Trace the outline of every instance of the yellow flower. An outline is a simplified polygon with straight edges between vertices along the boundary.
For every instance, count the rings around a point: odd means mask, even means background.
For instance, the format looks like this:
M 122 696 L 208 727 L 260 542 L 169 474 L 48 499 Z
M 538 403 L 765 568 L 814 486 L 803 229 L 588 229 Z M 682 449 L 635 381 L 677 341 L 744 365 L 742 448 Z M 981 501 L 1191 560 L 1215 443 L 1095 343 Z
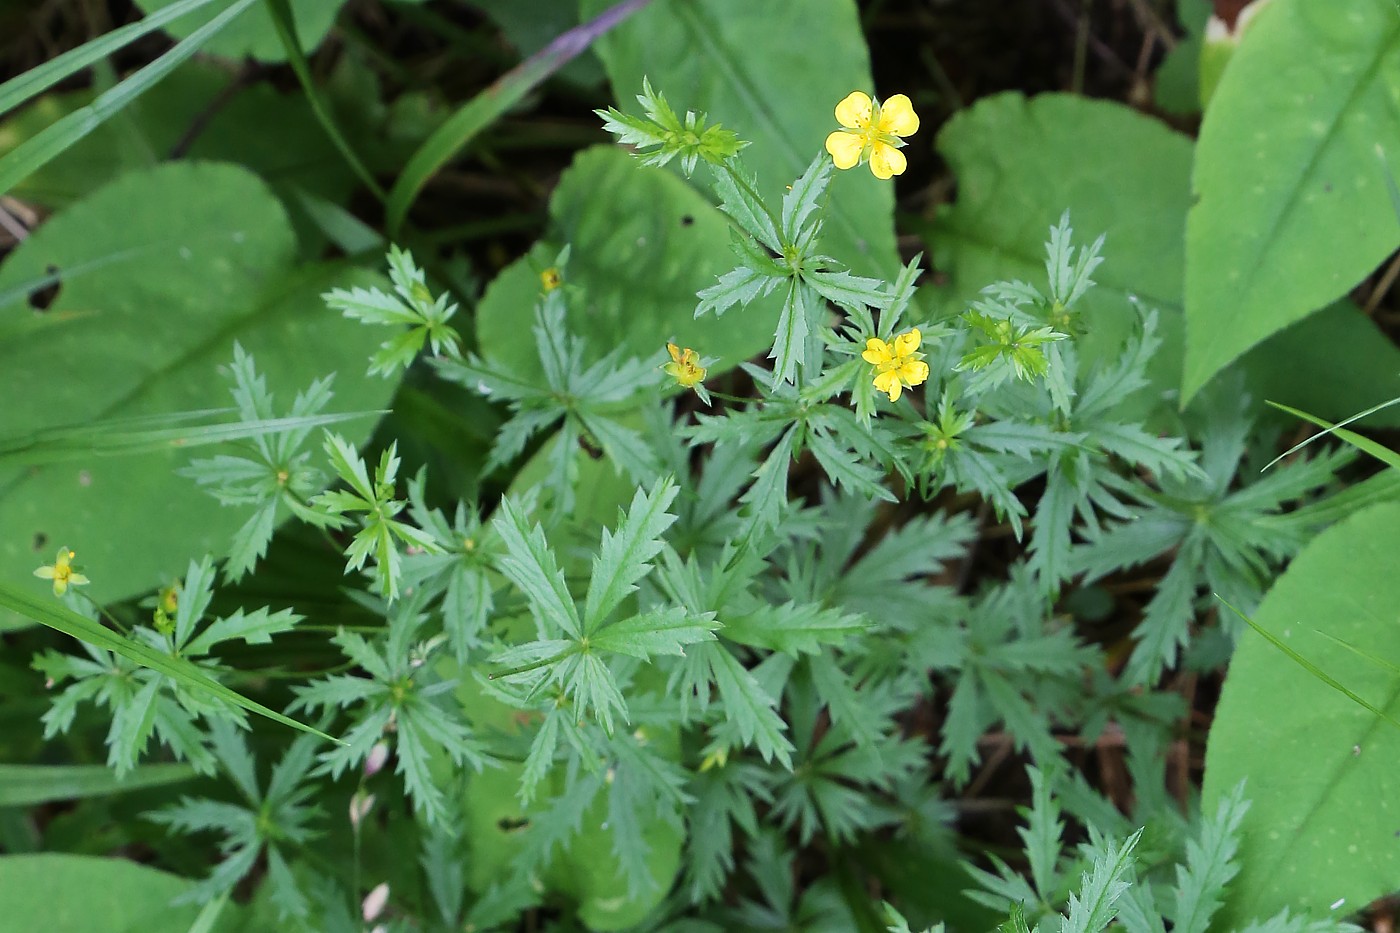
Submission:
M 904 173 L 907 159 L 898 149 L 904 145 L 902 137 L 912 136 L 919 129 L 919 119 L 906 95 L 898 94 L 882 103 L 859 91 L 853 91 L 835 107 L 836 120 L 845 128 L 832 133 L 826 138 L 825 149 L 832 155 L 837 168 L 848 169 L 868 159 L 873 175 L 883 180 Z
M 694 388 L 706 378 L 707 369 L 700 365 L 700 359 L 693 349 L 687 348 L 683 350 L 672 343 L 667 343 L 667 349 L 672 361 L 664 365 L 663 369 L 669 375 L 683 388 Z
M 54 564 L 42 566 L 34 571 L 34 576 L 44 579 L 51 579 L 53 583 L 53 591 L 56 596 L 62 596 L 70 585 L 77 586 L 89 583 L 89 579 L 71 568 L 71 561 L 76 553 L 63 546 L 59 550 Z
M 179 581 L 175 581 L 168 586 L 160 590 L 157 596 L 153 619 L 156 630 L 165 635 L 173 632 L 175 625 L 174 617 L 178 610 L 180 589 Z
M 562 275 L 559 269 L 555 267 L 551 267 L 544 270 L 540 273 L 540 278 L 542 289 L 545 293 L 551 291 L 559 287 L 562 283 Z
M 929 367 L 923 360 L 924 354 L 917 352 L 921 342 L 921 333 L 917 328 L 895 337 L 891 344 L 879 338 L 869 338 L 866 344 L 867 348 L 862 354 L 862 358 L 876 367 L 873 383 L 877 390 L 887 393 L 892 402 L 898 400 L 904 388 L 916 386 L 925 382 L 929 374 Z

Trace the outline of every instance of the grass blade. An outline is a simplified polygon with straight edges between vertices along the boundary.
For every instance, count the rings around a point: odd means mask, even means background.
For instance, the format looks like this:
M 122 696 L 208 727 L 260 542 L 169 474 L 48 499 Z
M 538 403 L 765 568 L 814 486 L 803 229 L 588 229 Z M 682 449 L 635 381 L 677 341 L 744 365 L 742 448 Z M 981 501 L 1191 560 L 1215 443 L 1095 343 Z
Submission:
M 281 724 L 319 737 L 336 744 L 344 744 L 340 740 L 247 698 L 218 682 L 188 661 L 171 657 L 144 644 L 128 639 L 48 598 L 37 597 L 10 583 L 0 581 L 0 605 L 54 630 L 102 649 L 110 651 L 170 678 L 188 689 L 205 693 Z
M 1372 407 L 1335 424 L 1286 405 L 1274 402 L 1267 402 L 1272 406 L 1325 429 L 1321 434 L 1315 435 L 1289 449 L 1265 466 L 1265 470 L 1296 451 L 1318 439 L 1331 434 L 1394 468 L 1400 468 L 1400 455 L 1386 447 L 1342 427 L 1390 406 L 1400 403 L 1400 396 Z
M 51 802 L 102 796 L 182 782 L 196 776 L 194 767 L 181 763 L 160 763 L 138 766 L 119 779 L 107 765 L 38 765 L 0 764 L 0 807 L 30 806 Z
M 1384 711 L 1370 703 L 1329 675 L 1290 646 L 1239 610 L 1218 594 L 1212 595 L 1255 631 L 1309 673 L 1363 708 L 1394 726 L 1400 729 L 1400 722 Z
M 397 235 L 417 195 L 436 172 L 526 94 L 586 49 L 599 37 L 652 0 L 623 0 L 589 21 L 563 33 L 542 49 L 522 62 L 460 108 L 420 146 L 411 158 L 390 192 L 387 207 L 387 222 L 391 235 Z
M 173 448 L 190 448 L 295 430 L 317 428 L 363 417 L 382 415 L 384 411 L 337 413 L 188 426 L 165 426 L 142 430 L 122 430 L 120 426 L 153 419 L 123 419 L 79 427 L 67 427 L 47 430 L 14 440 L 0 439 L 0 465 L 32 465 L 59 462 L 95 456 L 117 456 L 138 454 Z M 175 424 L 198 412 L 165 416 L 155 423 Z
M 279 37 L 287 54 L 289 64 L 301 84 L 314 115 L 333 144 L 350 167 L 375 197 L 382 201 L 387 197 L 386 192 L 358 156 L 340 131 L 311 75 L 309 64 L 296 33 L 293 13 L 288 0 L 267 0 L 267 7 Z
M 14 149 L 0 161 L 0 195 L 6 194 L 17 184 L 92 132 L 193 55 L 204 43 L 258 0 L 235 0 L 226 9 L 160 57 L 140 69 L 117 85 L 99 95 L 92 103 L 65 116 Z
M 75 73 L 101 60 L 147 34 L 210 3 L 215 0 L 179 0 L 137 22 L 118 28 L 0 84 L 0 116 Z

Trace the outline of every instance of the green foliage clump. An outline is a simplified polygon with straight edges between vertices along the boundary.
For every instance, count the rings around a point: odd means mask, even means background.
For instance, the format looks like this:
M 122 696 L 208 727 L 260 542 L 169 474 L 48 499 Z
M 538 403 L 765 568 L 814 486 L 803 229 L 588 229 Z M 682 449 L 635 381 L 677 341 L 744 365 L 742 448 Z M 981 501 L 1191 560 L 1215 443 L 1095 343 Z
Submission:
M 552 234 L 484 291 L 416 229 L 407 209 L 430 176 L 465 146 L 497 166 L 519 143 L 483 132 L 551 70 L 633 11 L 569 8 L 562 38 L 444 121 L 422 100 L 374 114 L 390 125 L 364 162 L 308 69 L 296 2 L 273 2 L 244 38 L 259 57 L 279 47 L 308 95 L 300 122 L 320 125 L 349 179 L 384 201 L 392 245 L 303 175 L 270 198 L 286 228 L 227 237 L 261 289 L 247 307 L 226 293 L 223 254 L 188 276 L 207 276 L 234 406 L 162 416 L 141 408 L 143 393 L 207 404 L 178 378 L 134 376 L 126 418 L 99 420 L 57 390 L 54 410 L 97 425 L 87 432 L 40 422 L 0 438 L 0 470 L 123 452 L 206 497 L 196 561 L 138 606 L 151 578 L 105 592 L 101 561 L 53 608 L 0 584 L 0 603 L 81 639 L 81 654 L 44 645 L 31 662 L 50 687 L 42 738 L 104 750 L 113 792 L 149 788 L 172 758 L 199 782 L 174 794 L 139 796 L 117 837 L 192 879 L 174 902 L 199 910 L 198 929 L 243 922 L 294 931 L 489 930 L 999 930 L 1005 933 L 1351 933 L 1314 889 L 1290 903 L 1252 861 L 1274 784 L 1208 776 L 1204 800 L 1188 787 L 1195 689 L 1226 660 L 1240 629 L 1217 606 L 1235 607 L 1288 652 L 1294 623 L 1268 591 L 1288 561 L 1312 574 L 1313 536 L 1337 519 L 1395 493 L 1387 478 L 1333 495 L 1356 455 L 1332 449 L 1257 472 L 1278 438 L 1253 403 L 1259 378 L 1246 368 L 1206 381 L 1245 349 L 1237 334 L 1202 344 L 1201 308 L 1222 309 L 1192 275 L 1140 300 L 1116 269 L 1143 264 L 1089 207 L 1012 217 L 1036 239 L 1011 249 L 966 214 L 996 196 L 978 177 L 931 224 L 967 234 L 955 248 L 931 235 L 942 289 L 922 252 L 895 257 L 885 173 L 841 175 L 836 150 L 816 151 L 811 113 L 754 97 L 742 68 L 715 69 L 737 104 L 692 81 L 713 112 L 753 120 L 754 144 L 699 110 L 679 111 L 640 73 L 642 114 L 597 109 L 605 130 L 634 153 L 578 161 L 551 204 Z M 706 56 L 750 21 L 815 14 L 722 0 L 705 7 L 635 10 L 648 41 L 603 46 L 610 74 L 673 52 L 674 26 Z M 1208 255 L 1229 172 L 1203 161 L 1199 210 L 1172 200 L 1189 255 Z M 354 328 L 322 363 L 281 320 L 286 303 L 318 296 L 321 326 Z M 842 118 L 837 119 L 866 156 L 901 147 L 919 123 Z M 248 4 L 225 8 L 157 59 L 137 90 L 183 62 Z M 0 192 L 48 161 L 38 136 L 0 160 Z M 297 272 L 301 256 L 387 254 L 387 279 L 340 263 Z M 1298 309 L 1283 314 L 1244 300 L 1242 332 L 1262 340 Z M 117 112 L 127 99 L 110 91 L 73 107 L 59 129 Z M 418 144 L 391 191 L 375 178 L 418 119 Z M 1285 48 L 1297 40 L 1297 2 L 1255 27 Z M 212 338 L 198 337 L 172 372 L 210 370 Z M 985 246 L 1006 266 L 969 284 L 970 254 Z M 1243 758 L 1216 745 L 1214 774 L 1237 776 Z M 1186 350 L 1185 399 L 1161 373 Z M 1314 667 L 1370 717 L 1390 714 Z M 88 812 L 54 829 L 82 843 Z M 1202 154 L 1227 136 L 1206 114 Z M 413 21 L 459 29 L 425 6 Z M 617 164 L 625 185 L 591 192 Z M 1257 711 L 1259 663 L 1243 676 Z M 64 56 L 33 80 L 78 67 Z M 1260 252 L 1247 278 L 1277 264 Z M 7 850 L 24 834 L 0 825 Z

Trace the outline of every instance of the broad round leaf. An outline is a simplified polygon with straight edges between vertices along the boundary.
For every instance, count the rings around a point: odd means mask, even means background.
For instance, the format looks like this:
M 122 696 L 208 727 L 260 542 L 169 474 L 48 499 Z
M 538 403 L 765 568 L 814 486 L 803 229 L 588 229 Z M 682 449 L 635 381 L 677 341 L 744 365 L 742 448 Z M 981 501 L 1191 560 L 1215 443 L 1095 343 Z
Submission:
M 1010 92 L 980 101 L 947 123 L 937 143 L 958 177 L 958 199 L 922 231 L 934 247 L 935 267 L 947 273 L 947 285 L 935 293 L 943 314 L 960 314 L 984 286 L 1005 278 L 1044 283 L 1044 246 L 1048 229 L 1067 208 L 1078 240 L 1084 244 L 1104 233 L 1104 262 L 1094 274 L 1097 285 L 1081 303 L 1089 333 L 1079 343 L 1090 359 L 1114 359 L 1134 322 L 1133 298 L 1158 311 L 1163 346 L 1149 369 L 1159 392 L 1176 389 L 1183 357 L 1183 271 L 1192 148 L 1189 138 L 1120 105 L 1054 93 L 1030 99 Z M 1400 353 L 1390 340 L 1352 304 L 1343 300 L 1280 332 L 1244 357 L 1248 385 L 1257 400 L 1277 400 L 1336 420 L 1394 396 Z M 1383 413 L 1372 424 L 1400 424 L 1400 411 Z
M 295 242 L 281 204 L 255 175 L 232 165 L 185 163 L 129 174 L 54 217 L 9 256 L 0 273 L 0 396 L 0 438 L 15 438 L 43 428 L 85 425 L 95 420 L 230 407 L 229 382 L 219 375 L 237 339 L 254 357 L 281 407 L 315 378 L 338 372 L 334 411 L 383 409 L 394 387 L 387 380 L 363 378 L 367 359 L 382 335 L 327 310 L 319 295 L 334 285 L 375 284 L 378 277 L 337 267 L 293 268 Z M 87 591 L 100 602 L 124 598 L 170 581 L 196 554 L 224 552 L 247 511 L 225 507 L 173 471 L 189 462 L 192 453 L 175 447 L 163 452 L 28 467 L 0 466 L 0 578 L 25 579 L 61 545 L 76 549 L 82 571 L 93 580 Z M 345 424 L 351 439 L 367 437 L 374 418 Z M 48 275 L 57 276 L 58 294 L 29 290 Z
M 561 178 L 550 203 L 552 245 L 542 245 L 503 271 L 490 286 L 477 309 L 477 332 L 482 354 L 497 364 L 533 369 L 539 366 L 530 312 L 541 290 L 540 272 L 554 259 L 561 244 L 572 245 L 563 288 L 579 288 L 580 300 L 571 302 L 570 325 L 587 340 L 596 357 L 622 345 L 641 358 L 656 356 L 660 365 L 668 339 L 693 348 L 701 355 L 721 358 L 714 371 L 739 363 L 771 344 L 777 309 L 772 302 L 759 301 L 748 308 L 734 308 L 722 316 L 695 317 L 696 293 L 738 263 L 731 249 L 728 220 L 708 201 L 669 172 L 643 165 L 616 146 L 600 146 L 582 152 Z
M 704 3 L 656 2 L 635 14 L 597 43 L 620 108 L 634 113 L 645 75 L 679 112 L 702 111 L 753 144 L 741 153 L 745 165 L 758 176 L 760 191 L 774 204 L 822 149 L 826 136 L 837 128 L 833 108 L 853 90 L 876 92 L 856 5 L 850 0 L 807 0 L 801 3 L 769 3 L 746 0 L 708 0 Z M 862 166 L 832 179 L 821 250 L 861 274 L 894 277 L 899 267 L 892 226 L 893 192 L 890 183 L 877 180 Z M 589 16 L 611 5 L 613 0 L 584 0 L 582 7 Z M 927 135 L 915 135 L 908 141 L 914 149 L 930 145 Z M 913 88 L 881 88 L 876 96 L 884 98 Z M 707 179 L 701 170 L 696 181 Z
M 1229 908 L 1234 925 L 1275 914 L 1284 907 L 1322 914 L 1333 908 L 1347 915 L 1400 887 L 1400 803 L 1395 794 L 1396 761 L 1400 759 L 1400 727 L 1384 721 L 1321 680 L 1252 630 L 1240 634 L 1209 737 L 1203 792 L 1205 811 L 1242 781 L 1252 805 L 1241 828 L 1240 873 L 1230 886 Z M 1400 719 L 1400 671 L 1372 662 L 1337 642 L 1343 641 L 1392 665 L 1400 663 L 1400 575 L 1395 574 L 1395 555 L 1400 548 L 1400 506 L 1388 504 L 1364 511 L 1326 531 L 1302 551 L 1261 604 L 1253 620 L 1331 677 L 1392 717 Z
M 1340 7 L 1325 0 L 1276 0 L 1263 9 L 1247 31 L 1207 109 L 1199 140 L 1193 183 L 1197 199 L 1188 224 L 1186 292 L 1187 342 L 1182 387 L 1188 401 L 1214 374 L 1263 339 L 1346 294 L 1400 244 L 1400 221 L 1387 191 L 1387 157 L 1393 173 L 1400 157 L 1400 17 L 1390 0 L 1355 0 Z
M 285 52 L 265 3 L 258 3 L 236 19 L 205 46 L 205 51 L 230 58 L 252 57 L 261 61 L 276 62 L 286 61 Z M 301 46 L 309 53 L 322 43 L 345 0 L 290 0 Z M 221 7 L 216 3 L 212 12 L 198 12 L 177 20 L 167 31 L 176 38 L 185 38 L 218 13 Z M 148 13 L 170 5 L 176 0 L 135 0 L 137 6 Z

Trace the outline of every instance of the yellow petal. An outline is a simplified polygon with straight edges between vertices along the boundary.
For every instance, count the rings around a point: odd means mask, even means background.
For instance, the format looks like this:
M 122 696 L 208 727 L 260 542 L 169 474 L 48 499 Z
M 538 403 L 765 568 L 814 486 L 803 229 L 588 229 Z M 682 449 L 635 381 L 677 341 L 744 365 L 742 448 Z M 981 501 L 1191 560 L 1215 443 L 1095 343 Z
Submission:
M 882 132 L 902 137 L 913 135 L 919 129 L 920 121 L 913 109 L 910 99 L 905 94 L 898 94 L 881 103 L 878 129 Z
M 907 161 L 904 155 L 897 149 L 884 143 L 876 143 L 870 158 L 870 167 L 873 174 L 878 178 L 884 180 L 903 173 L 907 165 Z
M 859 91 L 853 91 L 835 107 L 835 116 L 838 122 L 843 126 L 854 129 L 867 129 L 870 125 L 873 112 L 873 102 L 869 96 Z
M 910 331 L 895 338 L 894 345 L 894 352 L 898 357 L 910 356 L 918 350 L 921 342 L 921 332 L 915 328 Z
M 38 568 L 33 571 L 33 576 L 45 579 L 54 579 L 56 575 L 55 567 L 46 565 Z
M 927 363 L 919 360 L 908 360 L 899 368 L 899 375 L 902 381 L 911 387 L 919 385 L 926 381 L 930 371 Z
M 859 163 L 864 147 L 864 139 L 859 135 L 844 131 L 835 131 L 826 138 L 825 149 L 832 155 L 836 167 L 840 169 L 850 169 Z
M 869 338 L 866 343 L 867 348 L 862 354 L 862 358 L 867 362 L 878 366 L 891 360 L 893 356 L 890 347 L 884 340 L 877 338 Z
M 68 583 L 72 585 L 84 585 L 90 582 L 88 578 L 84 575 L 76 572 L 71 572 L 68 577 Z
M 896 373 L 887 370 L 876 375 L 872 381 L 877 390 L 887 393 L 891 401 L 897 401 L 902 391 L 902 385 Z
M 682 355 L 680 349 L 677 345 L 668 342 L 666 345 L 667 350 L 673 362 L 679 364 L 682 360 Z

